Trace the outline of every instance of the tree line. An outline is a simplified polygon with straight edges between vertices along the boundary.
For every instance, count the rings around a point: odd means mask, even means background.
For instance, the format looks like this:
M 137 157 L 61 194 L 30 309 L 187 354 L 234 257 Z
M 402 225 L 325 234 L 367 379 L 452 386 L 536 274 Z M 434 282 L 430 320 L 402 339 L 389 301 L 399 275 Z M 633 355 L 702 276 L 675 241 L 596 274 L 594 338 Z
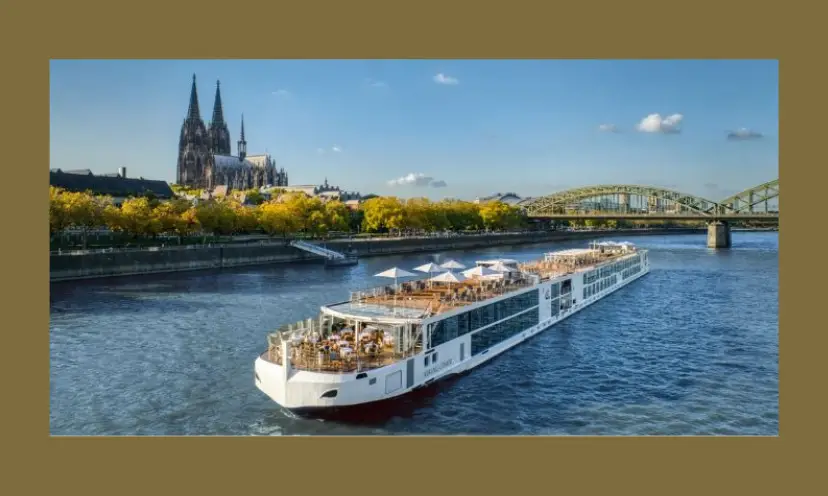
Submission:
M 73 192 L 50 186 L 50 234 L 55 235 L 71 228 L 80 230 L 86 243 L 86 233 L 103 227 L 135 237 L 154 237 L 164 234 L 182 237 L 204 234 L 221 235 L 264 233 L 286 237 L 294 234 L 323 235 L 330 232 L 357 231 L 380 233 L 409 230 L 426 231 L 500 229 L 524 228 L 527 221 L 520 209 L 500 202 L 480 204 L 455 200 L 435 202 L 422 198 L 404 200 L 394 197 L 376 197 L 366 200 L 354 211 L 338 200 L 323 202 L 318 198 L 299 193 L 284 193 L 268 201 L 255 190 L 244 192 L 247 202 L 243 203 L 238 195 L 193 202 L 178 195 L 170 201 L 160 201 L 150 196 L 128 198 L 118 207 L 111 197 L 81 192 Z M 186 193 L 179 188 L 176 193 Z

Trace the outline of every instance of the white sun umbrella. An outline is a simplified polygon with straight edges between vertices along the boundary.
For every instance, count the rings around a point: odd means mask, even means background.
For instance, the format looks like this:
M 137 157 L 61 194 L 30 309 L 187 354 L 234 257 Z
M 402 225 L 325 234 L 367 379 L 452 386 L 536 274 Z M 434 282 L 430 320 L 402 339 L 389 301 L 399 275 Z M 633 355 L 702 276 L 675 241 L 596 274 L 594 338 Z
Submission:
M 440 282 L 444 282 L 449 283 L 449 288 L 451 288 L 451 283 L 460 283 L 467 278 L 462 274 L 457 274 L 450 272 L 444 272 L 441 274 L 430 279 L 431 281 Z
M 505 264 L 505 263 L 501 261 L 497 261 L 496 263 L 492 264 L 490 268 L 495 271 L 501 273 L 513 272 L 517 272 L 518 270 Z
M 395 287 L 394 301 L 396 302 L 397 284 L 397 279 L 401 277 L 406 277 L 415 276 L 415 274 L 404 270 L 397 267 L 392 268 L 377 274 L 375 274 L 375 277 L 380 277 L 393 278 Z
M 438 265 L 432 262 L 428 263 L 414 268 L 414 270 L 426 273 L 428 273 L 431 278 L 431 273 L 438 272 L 443 272 L 443 269 Z
M 456 261 L 456 260 L 451 259 L 447 261 L 440 265 L 440 267 L 451 270 L 452 269 L 462 269 L 466 268 L 466 266 Z

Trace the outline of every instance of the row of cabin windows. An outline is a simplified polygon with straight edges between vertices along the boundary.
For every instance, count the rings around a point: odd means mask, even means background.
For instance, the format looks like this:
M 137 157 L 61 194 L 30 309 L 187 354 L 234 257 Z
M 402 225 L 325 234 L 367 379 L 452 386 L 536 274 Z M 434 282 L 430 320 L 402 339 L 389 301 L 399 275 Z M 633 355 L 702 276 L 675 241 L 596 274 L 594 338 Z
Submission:
M 538 324 L 539 320 L 539 309 L 533 309 L 502 322 L 476 333 L 471 336 L 471 352 L 472 356 L 476 355 Z
M 615 278 L 606 278 L 599 281 L 583 288 L 583 298 L 586 299 L 592 296 L 597 294 L 613 285 L 615 282 Z
M 631 267 L 639 262 L 639 258 L 634 257 L 629 259 L 617 262 L 607 266 L 596 270 L 589 273 L 584 276 L 584 284 L 591 284 L 602 278 L 610 276 Z
M 491 304 L 450 317 L 429 325 L 427 349 L 430 349 L 473 331 L 538 305 L 539 301 L 537 288 L 529 291 Z
M 641 270 L 641 266 L 640 264 L 636 264 L 622 272 L 622 279 L 626 279 L 636 274 Z

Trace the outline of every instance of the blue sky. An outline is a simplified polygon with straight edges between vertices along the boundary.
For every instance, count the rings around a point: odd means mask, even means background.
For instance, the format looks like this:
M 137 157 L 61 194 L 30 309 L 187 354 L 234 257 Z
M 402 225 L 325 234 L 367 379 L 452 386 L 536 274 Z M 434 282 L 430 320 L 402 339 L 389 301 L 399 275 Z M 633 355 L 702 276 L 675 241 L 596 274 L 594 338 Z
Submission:
M 192 74 L 196 73 L 202 119 L 210 120 L 216 80 L 220 80 L 224 112 L 235 146 L 243 112 L 249 154 L 268 152 L 287 170 L 292 184 L 319 183 L 325 178 L 343 188 L 368 193 L 471 199 L 498 191 L 534 196 L 576 186 L 607 183 L 650 184 L 701 195 L 713 200 L 778 177 L 778 63 L 774 61 L 739 61 L 371 60 L 180 60 L 80 61 L 51 61 L 50 88 L 50 168 L 88 168 L 97 173 L 113 172 L 126 165 L 129 175 L 174 181 L 179 131 L 187 110 Z M 747 128 L 741 139 L 727 139 L 728 132 Z

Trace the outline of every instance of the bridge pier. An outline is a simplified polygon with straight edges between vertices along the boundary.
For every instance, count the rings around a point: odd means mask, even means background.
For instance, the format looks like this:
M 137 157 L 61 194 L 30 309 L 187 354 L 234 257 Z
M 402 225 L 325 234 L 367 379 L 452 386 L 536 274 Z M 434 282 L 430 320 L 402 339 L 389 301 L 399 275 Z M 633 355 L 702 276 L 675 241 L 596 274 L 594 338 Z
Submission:
M 729 224 L 723 221 L 716 221 L 708 223 L 707 248 L 730 248 L 732 243 L 731 238 L 731 232 Z

